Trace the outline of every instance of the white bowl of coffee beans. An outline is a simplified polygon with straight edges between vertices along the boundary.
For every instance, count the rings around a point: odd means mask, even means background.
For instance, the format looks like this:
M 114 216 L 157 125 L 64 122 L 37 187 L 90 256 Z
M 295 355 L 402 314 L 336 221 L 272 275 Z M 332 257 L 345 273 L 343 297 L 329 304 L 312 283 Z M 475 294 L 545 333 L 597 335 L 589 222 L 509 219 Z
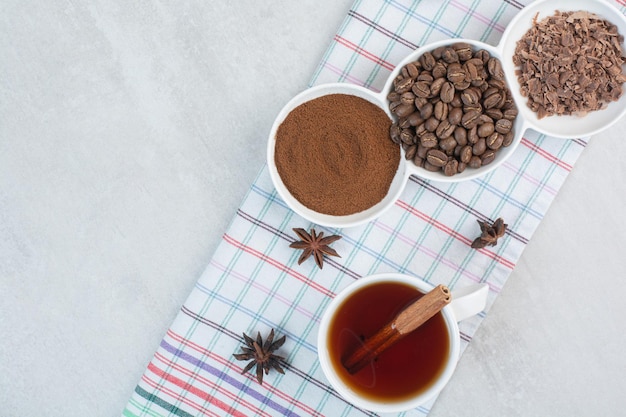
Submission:
M 394 70 L 384 90 L 389 108 L 395 119 L 390 130 L 390 139 L 402 147 L 405 159 L 414 162 L 408 168 L 414 175 L 437 181 L 458 182 L 484 175 L 505 161 L 519 143 L 525 129 L 524 122 L 518 115 L 518 107 L 510 91 L 498 49 L 477 41 L 456 39 L 436 42 L 420 48 L 405 58 Z

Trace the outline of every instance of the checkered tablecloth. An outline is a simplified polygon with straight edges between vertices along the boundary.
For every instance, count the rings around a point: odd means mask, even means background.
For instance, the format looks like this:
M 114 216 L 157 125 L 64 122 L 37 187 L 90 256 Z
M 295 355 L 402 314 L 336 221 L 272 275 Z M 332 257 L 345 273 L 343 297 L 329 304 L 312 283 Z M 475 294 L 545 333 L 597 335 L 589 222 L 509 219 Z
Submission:
M 429 182 L 413 177 L 397 203 L 382 217 L 363 226 L 339 230 L 316 227 L 327 234 L 340 234 L 343 238 L 332 245 L 342 257 L 327 259 L 322 271 L 310 260 L 298 266 L 299 252 L 288 247 L 295 238 L 292 228 L 313 226 L 289 210 L 277 195 L 264 166 L 240 206 L 213 257 L 165 335 L 123 412 L 124 416 L 268 415 L 307 415 L 356 416 L 372 414 L 346 403 L 329 385 L 317 361 L 316 340 L 319 321 L 327 305 L 340 290 L 361 277 L 380 272 L 398 272 L 414 275 L 435 285 L 441 283 L 453 288 L 484 281 L 490 288 L 486 311 L 460 323 L 462 350 L 466 347 L 517 263 L 523 251 L 586 144 L 584 139 L 562 140 L 528 132 L 511 159 L 490 174 L 472 181 L 456 184 Z M 416 47 L 436 40 L 461 37 L 497 44 L 508 22 L 528 1 L 465 1 L 356 0 L 333 39 L 310 85 L 338 81 L 358 84 L 379 91 L 394 66 Z M 253 374 L 240 375 L 244 362 L 235 361 L 233 355 L 243 343 L 242 333 L 265 335 L 273 328 L 288 339 L 278 353 L 286 355 L 285 375 L 273 372 L 266 376 L 263 385 L 258 384 Z M 492 221 L 502 216 L 510 227 L 497 246 L 479 250 L 469 248 L 479 231 L 476 219 Z M 404 414 L 426 416 L 432 403 Z M 616 2 L 622 13 L 626 7 Z

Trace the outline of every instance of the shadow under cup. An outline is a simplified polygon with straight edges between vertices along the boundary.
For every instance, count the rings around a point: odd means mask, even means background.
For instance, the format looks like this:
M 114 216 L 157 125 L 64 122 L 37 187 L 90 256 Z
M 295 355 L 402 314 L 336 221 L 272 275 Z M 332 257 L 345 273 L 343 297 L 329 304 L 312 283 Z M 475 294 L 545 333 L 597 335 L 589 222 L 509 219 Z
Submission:
M 375 412 L 398 412 L 417 407 L 436 395 L 443 387 L 454 370 L 458 353 L 458 328 L 452 314 L 447 313 L 446 307 L 417 329 L 383 352 L 369 365 L 351 376 L 342 364 L 342 360 L 360 346 L 366 337 L 370 337 L 391 320 L 405 307 L 429 291 L 429 288 L 418 288 L 414 280 L 374 280 L 358 286 L 345 296 L 340 295 L 335 299 L 336 303 L 328 308 L 330 312 L 323 320 L 319 347 L 322 366 L 332 385 L 343 397 L 355 405 Z

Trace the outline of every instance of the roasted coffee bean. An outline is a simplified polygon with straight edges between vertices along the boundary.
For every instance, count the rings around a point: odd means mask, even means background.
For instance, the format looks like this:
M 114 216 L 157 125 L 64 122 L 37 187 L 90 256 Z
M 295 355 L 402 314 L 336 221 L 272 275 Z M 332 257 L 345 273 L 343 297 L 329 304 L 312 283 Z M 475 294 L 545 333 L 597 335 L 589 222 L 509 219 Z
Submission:
M 387 100 L 390 102 L 393 102 L 400 101 L 400 99 L 401 95 L 395 91 L 391 91 L 387 96 Z
M 418 124 L 422 124 L 424 120 L 421 116 L 419 112 L 415 112 L 407 116 L 407 120 L 410 125 L 414 127 L 420 125 Z
M 473 106 L 479 103 L 481 96 L 481 91 L 475 88 L 466 88 L 461 94 L 461 99 L 465 107 L 466 106 Z
M 489 116 L 483 113 L 479 118 L 479 120 L 478 124 L 490 123 L 494 124 L 494 120 Z
M 415 130 L 416 136 L 421 137 L 423 134 L 428 133 L 423 122 L 415 127 Z
M 482 81 L 484 80 L 480 77 L 480 73 L 478 69 L 474 63 L 468 61 L 464 64 L 465 66 L 467 76 L 470 82 L 471 81 Z
M 426 157 L 427 151 L 431 148 L 427 148 L 425 147 L 420 143 L 418 143 L 417 152 L 417 156 L 421 158 L 421 159 L 425 159 Z
M 490 109 L 486 109 L 485 112 L 488 116 L 492 118 L 492 120 L 498 120 L 503 118 L 503 114 L 501 110 L 496 108 L 492 108 Z
M 415 136 L 411 130 L 412 129 L 403 129 L 401 132 L 400 137 L 401 141 L 409 145 L 413 144 L 415 140 Z
M 490 135 L 494 132 L 495 128 L 494 124 L 492 123 L 487 122 L 480 125 L 479 125 L 477 129 L 477 133 L 479 137 L 486 137 Z
M 495 130 L 500 133 L 505 134 L 511 131 L 513 125 L 511 120 L 505 119 L 503 118 L 499 120 L 498 119 L 495 125 Z
M 428 130 L 430 132 L 434 132 L 437 128 L 439 125 L 439 120 L 438 120 L 434 117 L 430 117 L 425 121 L 424 125 L 427 131 Z
M 434 109 L 434 117 L 441 121 L 448 118 L 449 111 L 449 107 L 448 104 L 441 101 L 439 101 L 435 104 Z
M 480 72 L 482 72 L 482 68 L 484 67 L 483 61 L 479 58 L 477 57 L 473 57 L 465 62 L 467 63 L 465 64 L 469 64 L 475 67 Z
M 441 88 L 446 79 L 442 78 L 436 78 L 432 83 L 430 86 L 430 96 L 432 97 L 439 96 L 440 94 Z
M 467 131 L 464 127 L 457 126 L 454 131 L 453 135 L 455 139 L 458 144 L 463 146 L 467 144 L 468 140 L 467 139 Z
M 464 81 L 466 75 L 465 71 L 460 63 L 453 63 L 448 65 L 447 70 L 447 78 L 451 83 L 456 84 Z
M 419 156 L 416 154 L 413 159 L 413 163 L 417 166 L 419 167 L 423 167 L 424 165 L 424 159 Z
M 500 90 L 501 96 L 501 101 L 498 103 L 496 107 L 502 110 L 505 110 L 507 106 L 512 100 L 512 96 L 509 96 L 509 92 L 506 90 Z
M 483 110 L 482 106 L 478 103 L 478 104 L 467 106 L 463 106 L 463 109 L 465 113 L 472 111 L 480 113 L 478 114 L 481 115 L 482 115 Z M 476 122 L 478 123 L 480 121 L 480 115 Z
M 421 64 L 423 69 L 428 71 L 432 70 L 436 62 L 436 60 L 430 52 L 426 52 L 420 57 L 419 61 Z
M 439 147 L 444 151 L 454 150 L 456 148 L 457 144 L 456 140 L 452 136 L 448 136 L 448 137 L 443 139 L 439 141 Z
M 398 120 L 398 124 L 402 129 L 406 129 L 412 126 L 409 124 L 408 118 L 410 115 L 406 117 L 401 118 Z
M 469 81 L 465 80 L 462 80 L 455 83 L 454 84 L 455 89 L 459 91 L 465 90 L 466 88 L 470 87 L 471 83 Z
M 411 90 L 412 84 L 413 86 L 414 81 L 412 78 L 408 77 L 407 78 L 403 78 L 398 81 L 395 85 L 395 91 L 400 94 Z
M 449 123 L 450 122 L 446 119 L 445 119 L 439 123 L 436 130 L 436 134 L 439 139 L 444 139 L 452 135 L 455 129 L 455 126 Z M 441 148 L 441 144 L 440 142 L 440 146 Z
M 477 126 L 474 126 L 474 127 L 468 130 L 467 133 L 467 139 L 468 143 L 472 144 L 472 145 L 476 143 L 477 142 L 479 138 L 477 132 Z
M 451 176 L 455 175 L 458 171 L 458 161 L 455 159 L 450 159 L 446 164 L 443 169 L 444 174 L 447 176 Z
M 421 107 L 419 111 L 420 111 L 420 117 L 424 120 L 426 120 L 432 116 L 433 112 L 433 105 L 430 101 Z
M 481 166 L 487 165 L 492 162 L 495 158 L 496 154 L 496 150 L 488 150 L 482 154 L 480 158 L 481 160 Z
M 449 108 L 452 106 L 448 106 L 449 110 L 448 115 L 448 120 L 451 124 L 455 125 L 459 125 L 461 122 L 463 114 L 463 110 L 460 108 Z
M 508 109 L 504 110 L 504 118 L 512 121 L 516 118 L 518 114 L 518 110 L 515 108 L 510 108 L 512 109 Z
M 449 64 L 459 62 L 459 58 L 457 52 L 452 47 L 448 47 L 443 50 L 443 51 L 441 55 L 441 59 L 445 62 Z
M 477 169 L 478 168 L 482 165 L 482 161 L 481 161 L 480 157 L 476 156 L 472 156 L 472 157 L 467 165 L 471 168 Z
M 431 72 L 433 77 L 436 79 L 441 78 L 445 78 L 447 73 L 447 69 L 446 64 L 440 61 L 438 61 L 433 68 Z
M 415 108 L 411 103 L 411 105 L 405 104 L 401 104 L 396 107 L 395 108 L 393 112 L 399 117 L 405 117 L 409 115 L 414 112 Z
M 476 58 L 480 59 L 482 61 L 483 65 L 486 64 L 491 57 L 488 51 L 484 50 L 485 49 L 482 49 L 475 51 L 473 57 Z
M 463 104 L 460 96 L 460 92 L 455 91 L 454 93 L 454 97 L 452 99 L 449 104 L 454 107 L 459 108 L 463 107 Z
M 430 103 L 430 101 L 428 98 L 424 97 L 416 97 L 414 104 L 417 109 L 420 110 L 426 105 Z
M 445 46 L 440 46 L 431 51 L 431 52 L 433 56 L 437 61 L 438 62 L 440 62 L 442 56 L 443 50 L 447 47 Z
M 503 96 L 502 96 L 500 92 L 496 92 L 483 100 L 483 104 L 486 109 L 495 108 L 497 108 L 501 106 L 500 102 L 501 102 Z
M 389 108 L 391 112 L 395 114 L 395 110 L 398 106 L 402 104 L 401 101 L 397 100 L 399 101 L 390 102 L 389 104 Z
M 419 72 L 418 63 L 414 62 L 407 64 L 406 69 L 407 67 L 407 71 L 410 77 L 414 79 L 419 75 Z
M 505 106 L 509 100 L 509 98 L 507 98 L 507 95 L 505 91 L 501 91 L 501 99 L 499 103 L 494 107 L 498 108 L 503 109 L 505 108 Z
M 410 160 L 412 160 L 415 156 L 417 152 L 417 145 L 411 145 L 405 152 L 405 159 Z
M 506 92 L 504 96 L 504 98 L 502 106 L 502 111 L 513 108 L 515 107 L 515 103 L 513 101 L 513 96 L 512 96 L 510 91 L 508 90 L 502 90 Z
M 441 87 L 440 92 L 440 98 L 442 102 L 446 103 L 450 103 L 454 98 L 455 90 L 454 85 L 450 82 L 444 82 Z
M 470 129 L 476 126 L 478 122 L 478 120 L 480 116 L 480 112 L 475 110 L 470 110 L 465 113 L 462 118 L 461 125 L 467 129 Z
M 487 148 L 486 141 L 484 138 L 480 138 L 472 147 L 472 151 L 474 155 L 480 156 L 481 155 L 485 152 Z
M 401 136 L 401 130 L 397 123 L 393 123 L 390 128 L 390 137 L 393 142 L 397 144 L 401 142 L 400 134 Z
M 443 151 L 435 149 L 432 149 L 427 152 L 427 161 L 434 166 L 441 167 L 442 167 L 446 164 L 448 160 L 448 156 Z
M 471 146 L 467 145 L 466 145 L 461 148 L 460 155 L 460 161 L 464 162 L 465 163 L 469 163 L 470 160 L 473 155 L 472 148 Z
M 434 133 L 428 132 L 421 136 L 419 140 L 421 145 L 426 148 L 435 148 L 438 144 L 438 140 Z
M 496 80 L 501 80 L 504 78 L 504 74 L 500 60 L 494 57 L 492 57 L 487 61 L 487 66 L 488 72 L 491 77 Z
M 493 132 L 491 135 L 486 138 L 486 143 L 488 148 L 495 150 L 499 149 L 503 144 L 504 136 L 501 134 L 497 132 Z
M 428 98 L 430 95 L 430 86 L 427 82 L 423 81 L 415 82 L 412 86 L 412 91 L 417 97 Z
M 499 90 L 506 90 L 507 88 L 506 84 L 504 80 L 505 79 L 499 79 L 491 78 L 488 82 L 489 87 L 494 87 Z
M 483 100 L 486 99 L 494 94 L 496 94 L 500 92 L 501 90 L 495 87 L 491 86 L 490 86 L 483 92 L 482 96 Z
M 514 137 L 513 131 L 510 131 L 504 135 L 503 144 L 504 147 L 510 146 L 513 141 Z
M 459 162 L 457 169 L 457 173 L 461 173 L 466 170 L 467 164 L 468 163 L 460 162 Z
M 400 99 L 400 101 L 404 104 L 414 105 L 415 95 L 412 91 L 408 91 L 406 92 L 401 94 Z
M 436 166 L 432 164 L 426 159 L 424 162 L 423 168 L 431 172 L 437 172 L 441 170 L 441 168 L 440 166 Z
M 485 91 L 488 87 L 488 85 L 484 79 L 476 79 L 478 80 L 473 80 L 471 81 L 471 85 L 477 88 L 481 91 L 481 93 Z
M 460 42 L 452 45 L 457 54 L 459 59 L 462 61 L 466 61 L 472 58 L 472 49 L 470 44 L 462 42 Z
M 430 72 L 431 71 L 422 71 L 415 80 L 418 81 L 426 82 L 429 86 L 434 80 L 434 78 Z

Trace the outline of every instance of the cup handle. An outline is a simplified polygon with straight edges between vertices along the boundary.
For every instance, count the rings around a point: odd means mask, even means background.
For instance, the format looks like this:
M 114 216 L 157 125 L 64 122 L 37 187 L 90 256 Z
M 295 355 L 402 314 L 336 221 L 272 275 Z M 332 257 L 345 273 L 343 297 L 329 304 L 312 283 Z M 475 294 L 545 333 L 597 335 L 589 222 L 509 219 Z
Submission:
M 484 284 L 475 284 L 465 287 L 452 290 L 452 299 L 449 305 L 453 310 L 457 323 L 480 312 L 485 308 L 489 289 L 488 285 L 483 283 Z

